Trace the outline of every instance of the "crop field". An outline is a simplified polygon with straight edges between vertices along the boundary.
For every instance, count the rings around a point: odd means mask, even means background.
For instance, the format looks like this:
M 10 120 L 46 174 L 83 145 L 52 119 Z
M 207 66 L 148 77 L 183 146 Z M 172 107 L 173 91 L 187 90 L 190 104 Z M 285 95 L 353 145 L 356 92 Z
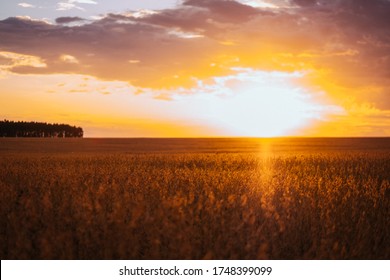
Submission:
M 285 139 L 0 139 L 0 259 L 390 259 L 390 138 L 367 139 Z

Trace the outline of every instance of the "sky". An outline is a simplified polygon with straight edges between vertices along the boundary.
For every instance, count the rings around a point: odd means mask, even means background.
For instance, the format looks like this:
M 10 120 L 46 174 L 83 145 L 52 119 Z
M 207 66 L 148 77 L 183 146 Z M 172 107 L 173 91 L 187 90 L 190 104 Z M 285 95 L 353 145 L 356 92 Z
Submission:
M 83 127 L 86 137 L 267 137 L 290 136 L 349 137 L 390 136 L 390 16 L 390 0 L 159 0 L 134 1 L 126 0 L 26 0 L 16 1 L 0 0 L 0 119 L 65 123 Z

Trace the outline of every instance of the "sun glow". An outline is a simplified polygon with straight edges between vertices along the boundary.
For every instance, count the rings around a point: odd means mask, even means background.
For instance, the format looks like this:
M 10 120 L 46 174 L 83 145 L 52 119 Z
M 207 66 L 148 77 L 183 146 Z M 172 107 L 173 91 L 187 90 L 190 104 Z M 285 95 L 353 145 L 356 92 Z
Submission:
M 225 104 L 225 108 L 220 109 L 223 114 L 227 116 L 228 125 L 232 127 L 239 135 L 268 137 L 288 135 L 294 132 L 294 130 L 305 126 L 310 118 L 318 118 L 320 113 L 316 112 L 316 107 L 306 101 L 298 90 L 294 90 L 289 91 L 284 88 L 277 87 L 270 89 L 266 92 L 261 88 L 256 88 L 248 89 L 240 94 L 232 98 Z
M 214 78 L 213 82 L 207 85 L 201 85 L 197 91 L 203 91 L 202 99 L 193 104 L 193 108 L 200 109 L 203 103 L 203 116 L 211 123 L 222 128 L 228 135 L 239 136 L 262 137 L 287 136 L 294 135 L 315 121 L 321 119 L 330 113 L 341 109 L 336 106 L 321 103 L 315 98 L 316 93 L 310 92 L 298 85 L 298 80 L 305 74 L 297 72 L 290 73 L 278 72 L 255 71 L 251 69 L 234 69 L 238 74 L 225 77 Z

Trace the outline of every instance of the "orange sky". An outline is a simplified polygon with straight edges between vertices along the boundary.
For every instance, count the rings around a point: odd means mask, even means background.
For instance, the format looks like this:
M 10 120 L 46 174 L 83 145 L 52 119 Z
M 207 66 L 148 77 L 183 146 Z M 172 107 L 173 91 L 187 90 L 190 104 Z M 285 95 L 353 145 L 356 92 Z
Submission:
M 0 14 L 0 119 L 58 122 L 84 127 L 85 137 L 185 137 L 216 136 L 390 136 L 390 19 L 390 1 L 386 0 L 329 0 L 293 0 L 231 1 L 226 0 L 142 1 L 144 6 L 133 1 L 111 1 L 111 7 L 98 0 L 56 1 L 32 1 L 5 3 Z

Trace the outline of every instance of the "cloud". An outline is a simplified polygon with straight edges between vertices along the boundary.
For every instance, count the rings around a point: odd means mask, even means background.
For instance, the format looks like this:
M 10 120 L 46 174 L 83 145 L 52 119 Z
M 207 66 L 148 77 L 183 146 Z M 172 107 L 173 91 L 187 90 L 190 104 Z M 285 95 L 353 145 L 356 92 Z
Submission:
M 258 8 L 272 8 L 274 9 L 279 7 L 274 3 L 271 2 L 273 1 L 255 0 L 242 0 L 238 2 L 240 2 L 246 5 L 247 5 Z
M 40 58 L 35 56 L 20 54 L 11 52 L 4 52 L 0 51 L 0 57 L 3 61 L 0 66 L 0 69 L 6 70 L 7 69 L 11 69 L 16 67 L 25 66 L 37 68 L 43 68 L 47 67 L 47 66 L 44 61 Z
M 65 24 L 77 22 L 84 21 L 84 19 L 79 17 L 60 17 L 55 20 L 57 24 Z
M 31 4 L 27 3 L 18 3 L 18 6 L 25 8 L 35 8 L 35 6 Z
M 60 60 L 66 63 L 77 64 L 79 63 L 78 59 L 75 57 L 71 55 L 64 54 L 60 56 Z
M 97 1 L 87 0 L 68 0 L 65 2 L 58 2 L 57 5 L 57 10 L 61 11 L 65 11 L 73 9 L 84 10 L 84 8 L 78 5 L 81 4 L 94 4 L 94 5 L 98 4 Z
M 72 3 L 68 2 L 60 2 L 58 3 L 57 4 L 57 10 L 60 11 L 65 11 L 73 9 L 85 10 L 84 9 Z
M 279 3 L 278 8 L 268 5 L 244 5 L 244 1 L 220 0 L 187 0 L 175 8 L 152 12 L 137 13 L 137 11 L 107 15 L 94 21 L 84 21 L 82 25 L 72 26 L 61 25 L 83 20 L 76 17 L 61 17 L 56 20 L 57 25 L 51 25 L 26 19 L 10 18 L 0 21 L 0 50 L 37 57 L 46 63 L 46 67 L 39 68 L 21 64 L 7 69 L 17 73 L 76 73 L 94 76 L 103 80 L 121 80 L 138 87 L 159 89 L 164 88 L 186 88 L 196 85 L 198 81 L 208 81 L 211 77 L 229 75 L 234 67 L 248 67 L 261 70 L 300 71 L 307 73 L 307 86 L 317 87 L 338 97 L 364 99 L 386 108 L 390 108 L 390 99 L 386 96 L 390 90 L 390 40 L 388 29 L 390 25 L 390 2 L 383 0 L 333 0 L 327 1 L 321 0 L 259 1 L 263 3 Z M 83 8 L 78 5 L 93 4 L 97 1 L 59 1 L 59 9 Z M 78 63 L 70 63 L 59 58 L 64 54 L 77 58 Z
M 293 0 L 292 2 L 297 4 L 297 5 L 306 7 L 307 6 L 313 6 L 318 5 L 318 1 L 316 0 Z
M 251 17 L 263 13 L 267 13 L 253 7 L 239 3 L 239 2 L 227 0 L 222 1 L 220 0 L 187 0 L 182 4 L 186 6 L 198 7 L 202 8 L 207 9 L 210 14 L 212 14 L 214 19 L 219 20 L 231 22 L 248 20 Z

